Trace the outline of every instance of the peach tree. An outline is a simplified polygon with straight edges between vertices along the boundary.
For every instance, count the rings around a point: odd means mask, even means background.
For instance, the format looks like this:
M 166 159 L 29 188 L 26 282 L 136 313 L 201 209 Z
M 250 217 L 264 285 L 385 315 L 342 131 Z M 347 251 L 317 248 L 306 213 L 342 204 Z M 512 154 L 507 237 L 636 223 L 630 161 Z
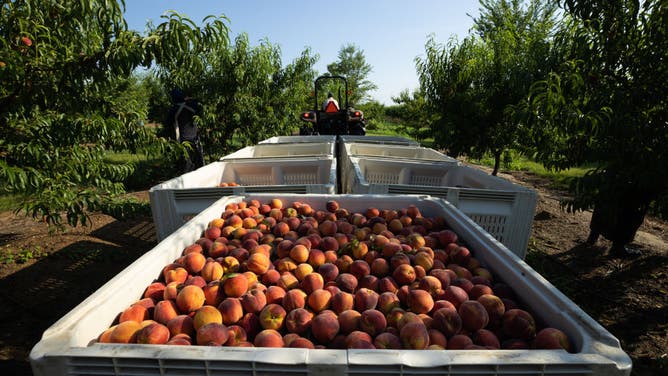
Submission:
M 537 82 L 518 113 L 529 127 L 528 133 L 536 158 L 547 166 L 558 170 L 585 164 L 595 166 L 590 172 L 573 183 L 574 198 L 565 205 L 572 210 L 588 209 L 595 205 L 613 206 L 627 203 L 642 212 L 655 200 L 668 192 L 668 88 L 665 84 L 668 78 L 668 6 L 665 1 L 653 0 L 643 2 L 623 0 L 604 2 L 581 0 L 571 0 L 562 2 L 569 20 L 555 37 L 555 47 L 562 55 L 560 66 L 545 80 Z
M 210 18 L 202 28 L 175 16 L 164 21 L 169 27 L 158 27 L 145 36 L 129 30 L 123 17 L 124 2 L 95 0 L 73 1 L 9 0 L 0 7 L 0 191 L 22 196 L 21 206 L 28 214 L 52 224 L 61 225 L 64 221 L 71 225 L 86 224 L 90 210 L 99 210 L 118 200 L 124 189 L 122 182 L 132 171 L 132 165 L 110 163 L 104 160 L 105 153 L 139 147 L 153 153 L 179 149 L 177 145 L 156 137 L 139 125 L 146 116 L 146 107 L 122 94 L 124 83 L 137 67 L 146 67 L 182 53 L 187 47 L 225 43 L 228 30 L 222 18 Z

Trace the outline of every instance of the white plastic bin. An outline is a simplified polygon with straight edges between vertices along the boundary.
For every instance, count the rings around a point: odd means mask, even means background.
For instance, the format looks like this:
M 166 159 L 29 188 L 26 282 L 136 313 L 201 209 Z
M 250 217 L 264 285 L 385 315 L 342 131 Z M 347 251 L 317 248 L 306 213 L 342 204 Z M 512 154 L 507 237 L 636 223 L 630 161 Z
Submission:
M 388 136 L 361 136 L 343 135 L 339 135 L 339 141 L 343 143 L 353 143 L 351 142 L 360 143 L 377 144 L 398 145 L 415 146 L 419 146 L 419 143 L 417 141 L 402 137 Z
M 624 376 L 630 374 L 632 365 L 629 357 L 621 348 L 617 339 L 541 276 L 449 203 L 443 200 L 429 197 L 380 195 L 358 196 L 250 194 L 243 197 L 224 197 L 202 212 L 125 269 L 45 331 L 30 353 L 30 360 L 34 376 L 125 375 L 297 375 L 320 376 L 345 375 L 447 375 L 451 376 L 474 375 L 482 376 L 515 375 Z M 450 227 L 474 250 L 476 258 L 502 280 L 513 287 L 520 300 L 526 304 L 538 320 L 564 331 L 574 344 L 575 353 L 560 350 L 316 350 L 285 348 L 250 348 L 121 344 L 90 344 L 100 333 L 109 327 L 119 313 L 142 296 L 145 289 L 160 273 L 163 267 L 178 257 L 184 248 L 198 239 L 210 220 L 219 217 L 227 203 L 244 199 L 258 199 L 264 203 L 275 196 L 289 202 L 299 200 L 323 211 L 325 202 L 334 197 L 343 207 L 353 211 L 362 211 L 371 206 L 394 209 L 414 204 L 427 216 L 443 216 Z
M 306 157 L 217 161 L 155 186 L 149 190 L 149 197 L 158 240 L 161 240 L 180 227 L 193 216 L 208 207 L 222 196 L 254 192 L 301 193 L 336 193 L 337 182 L 336 178 L 337 160 L 331 157 Z M 239 186 L 227 187 L 218 187 L 223 182 L 234 182 Z
M 303 136 L 275 136 L 264 140 L 259 142 L 259 144 L 280 144 L 303 143 L 318 143 L 329 142 L 336 143 L 336 136 L 334 135 Z
M 537 201 L 537 193 L 532 190 L 474 168 L 451 162 L 435 162 L 357 157 L 350 157 L 352 169 L 346 175 L 346 186 L 345 193 L 358 194 L 424 194 L 445 198 L 471 218 L 521 258 L 525 257 Z
M 335 148 L 336 144 L 333 142 L 322 142 L 318 143 L 270 144 L 260 144 L 253 146 L 248 146 L 221 158 L 222 161 L 240 159 L 269 158 L 300 157 L 314 156 L 327 157 L 333 157 L 335 153 Z
M 340 181 L 342 187 L 346 187 L 349 183 L 348 179 L 354 174 L 354 168 L 350 158 L 353 157 L 366 157 L 389 158 L 411 159 L 420 160 L 459 163 L 456 159 L 448 156 L 433 149 L 419 146 L 415 146 L 365 143 L 352 142 L 350 143 L 343 143 L 340 145 L 339 164 L 339 169 L 341 170 Z

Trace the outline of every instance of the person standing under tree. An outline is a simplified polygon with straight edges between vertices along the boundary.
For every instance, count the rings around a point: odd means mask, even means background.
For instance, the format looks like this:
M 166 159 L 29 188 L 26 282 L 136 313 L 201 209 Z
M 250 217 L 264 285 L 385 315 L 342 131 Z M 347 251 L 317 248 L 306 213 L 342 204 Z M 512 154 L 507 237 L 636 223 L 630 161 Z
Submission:
M 186 172 L 192 171 L 203 166 L 204 162 L 203 150 L 199 138 L 199 133 L 198 128 L 195 122 L 195 115 L 199 115 L 199 107 L 197 102 L 194 98 L 186 97 L 181 89 L 176 88 L 171 91 L 171 96 L 173 104 L 169 111 L 166 124 L 167 130 L 174 129 L 175 139 L 187 147 L 188 157 L 185 161 L 183 170 Z

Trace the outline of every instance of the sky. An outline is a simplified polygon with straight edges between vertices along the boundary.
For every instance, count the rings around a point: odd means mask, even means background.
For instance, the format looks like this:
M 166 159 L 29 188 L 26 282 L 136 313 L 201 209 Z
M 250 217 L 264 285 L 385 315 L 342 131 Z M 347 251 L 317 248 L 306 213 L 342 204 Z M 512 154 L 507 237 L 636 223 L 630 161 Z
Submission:
M 287 64 L 299 56 L 304 49 L 308 47 L 320 56 L 315 68 L 319 73 L 325 73 L 327 64 L 337 61 L 337 55 L 342 46 L 352 43 L 363 51 L 366 61 L 373 69 L 367 78 L 379 87 L 370 95 L 385 105 L 392 105 L 392 98 L 405 89 L 413 90 L 419 86 L 415 65 L 415 58 L 424 56 L 425 44 L 431 35 L 438 43 L 446 43 L 452 36 L 462 40 L 469 32 L 479 9 L 478 0 L 339 0 L 332 1 L 276 0 L 127 0 L 125 16 L 129 28 L 143 32 L 149 19 L 156 25 L 164 21 L 161 17 L 167 10 L 173 10 L 186 16 L 199 25 L 207 15 L 225 15 L 228 19 L 232 38 L 241 33 L 247 33 L 251 42 L 256 45 L 265 38 L 271 43 L 281 47 L 283 64 Z

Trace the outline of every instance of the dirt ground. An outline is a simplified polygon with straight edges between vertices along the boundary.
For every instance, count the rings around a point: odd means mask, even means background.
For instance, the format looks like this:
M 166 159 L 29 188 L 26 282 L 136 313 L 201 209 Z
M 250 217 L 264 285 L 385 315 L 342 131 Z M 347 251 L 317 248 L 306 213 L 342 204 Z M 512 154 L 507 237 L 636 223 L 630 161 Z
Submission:
M 646 219 L 632 246 L 642 251 L 642 256 L 631 259 L 614 258 L 607 254 L 608 242 L 603 239 L 592 248 L 582 245 L 587 236 L 590 213 L 569 214 L 560 209 L 559 202 L 562 193 L 549 189 L 546 181 L 525 173 L 501 174 L 501 176 L 536 189 L 539 197 L 527 258 L 527 262 L 620 340 L 622 348 L 632 357 L 634 363 L 633 376 L 668 375 L 668 223 L 650 218 Z M 157 243 L 151 217 L 120 221 L 101 214 L 92 215 L 92 227 L 71 229 L 64 233 L 50 233 L 45 225 L 8 211 L 0 214 L 0 375 L 31 375 L 28 357 L 30 350 L 48 327 L 141 255 Z M 147 192 L 139 192 L 137 196 L 147 199 Z

